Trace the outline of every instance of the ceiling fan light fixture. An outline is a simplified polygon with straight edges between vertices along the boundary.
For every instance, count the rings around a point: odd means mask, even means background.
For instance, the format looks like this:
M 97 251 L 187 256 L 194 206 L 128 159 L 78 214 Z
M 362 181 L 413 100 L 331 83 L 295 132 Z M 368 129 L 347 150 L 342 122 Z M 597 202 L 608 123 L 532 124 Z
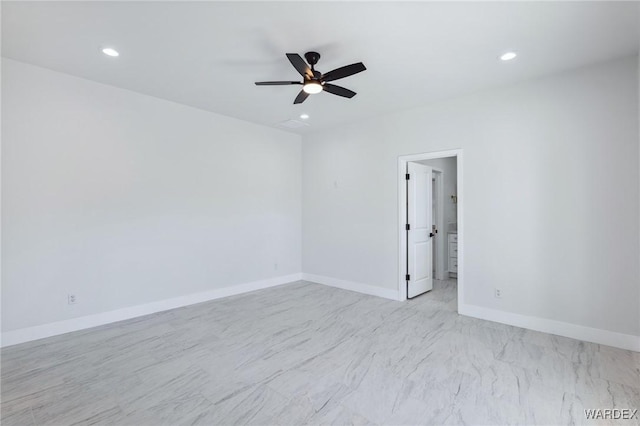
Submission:
M 315 94 L 320 93 L 323 89 L 322 85 L 319 83 L 315 81 L 311 81 L 306 83 L 305 83 L 303 87 L 303 91 L 309 94 Z

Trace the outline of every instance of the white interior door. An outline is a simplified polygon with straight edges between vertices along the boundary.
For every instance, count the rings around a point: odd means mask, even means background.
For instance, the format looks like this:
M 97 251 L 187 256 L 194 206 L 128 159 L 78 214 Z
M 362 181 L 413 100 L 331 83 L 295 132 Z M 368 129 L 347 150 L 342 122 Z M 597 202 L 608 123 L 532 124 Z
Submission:
M 408 226 L 407 235 L 407 297 L 411 298 L 433 289 L 433 267 L 432 263 L 433 259 L 432 216 L 432 180 L 433 172 L 430 167 L 410 161 L 407 165 L 407 173 L 409 177 L 407 181 L 407 222 Z

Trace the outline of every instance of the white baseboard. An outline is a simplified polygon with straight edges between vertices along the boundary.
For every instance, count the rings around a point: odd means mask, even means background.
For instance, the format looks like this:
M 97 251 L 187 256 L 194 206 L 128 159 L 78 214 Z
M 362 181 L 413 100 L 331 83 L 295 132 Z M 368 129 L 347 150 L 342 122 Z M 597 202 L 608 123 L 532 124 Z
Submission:
M 47 324 L 10 331 L 2 333 L 0 339 L 0 347 L 4 347 L 35 340 L 94 327 L 168 310 L 217 299 L 281 285 L 301 280 L 301 273 L 246 283 L 178 297 L 91 315 L 56 322 Z
M 356 292 L 394 300 L 401 300 L 398 291 L 356 282 L 305 273 L 299 273 L 232 286 L 116 310 L 2 333 L 0 339 L 0 348 L 103 325 L 185 306 L 281 285 L 300 280 L 304 280 Z M 472 305 L 459 305 L 459 313 L 462 315 L 571 338 L 640 352 L 640 336 L 636 336 L 558 321 L 506 312 Z
M 384 288 L 356 282 L 348 281 L 330 277 L 311 274 L 306 273 L 302 273 L 302 279 L 308 281 L 342 289 L 380 297 L 397 301 L 401 300 L 398 293 L 398 290 Z
M 467 316 L 519 327 L 570 338 L 630 350 L 640 352 L 640 336 L 631 335 L 573 324 L 554 320 L 528 316 L 471 305 L 459 305 L 459 314 Z

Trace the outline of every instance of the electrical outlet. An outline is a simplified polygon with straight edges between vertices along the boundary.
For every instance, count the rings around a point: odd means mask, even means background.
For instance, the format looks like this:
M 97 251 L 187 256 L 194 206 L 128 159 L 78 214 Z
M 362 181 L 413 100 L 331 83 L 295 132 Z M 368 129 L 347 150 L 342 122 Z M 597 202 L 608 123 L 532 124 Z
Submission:
M 77 296 L 74 294 L 70 293 L 69 295 L 68 293 L 68 303 L 69 305 L 76 304 L 77 302 Z
M 502 298 L 502 293 L 501 289 L 495 288 L 495 297 L 498 298 Z
M 274 270 L 278 270 L 278 263 L 276 263 L 278 262 L 274 263 Z

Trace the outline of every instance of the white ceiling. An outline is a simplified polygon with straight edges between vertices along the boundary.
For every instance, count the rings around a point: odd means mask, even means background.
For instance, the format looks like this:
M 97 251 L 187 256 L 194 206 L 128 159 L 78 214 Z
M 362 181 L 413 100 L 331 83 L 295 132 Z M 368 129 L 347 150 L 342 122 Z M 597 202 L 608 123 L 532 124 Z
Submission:
M 313 2 L 18 2 L 2 1 L 2 54 L 6 57 L 272 127 L 303 112 L 310 114 L 309 127 L 292 131 L 303 133 L 420 105 L 437 100 L 637 53 L 639 48 L 639 2 Z M 359 93 L 350 100 L 324 93 L 309 97 L 303 105 L 292 105 L 300 86 L 256 87 L 253 81 L 276 80 L 297 80 L 299 76 L 285 57 L 286 52 L 302 53 L 315 49 L 323 55 L 317 67 L 322 72 L 361 60 L 369 70 L 335 82 Z M 508 63 L 497 61 L 497 56 L 510 48 L 519 51 L 518 59 Z M 99 50 L 108 44 L 121 52 L 118 58 L 107 57 Z

